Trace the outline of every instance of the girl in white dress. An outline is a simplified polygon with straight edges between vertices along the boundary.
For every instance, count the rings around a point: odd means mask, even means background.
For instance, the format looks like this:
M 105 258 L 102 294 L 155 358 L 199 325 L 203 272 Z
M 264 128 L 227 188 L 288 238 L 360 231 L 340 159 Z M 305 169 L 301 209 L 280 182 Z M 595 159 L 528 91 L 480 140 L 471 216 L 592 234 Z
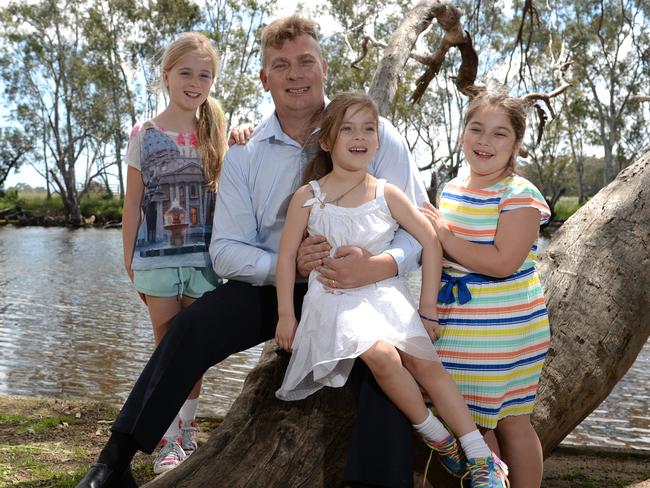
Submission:
M 493 456 L 473 422 L 464 400 L 452 379 L 441 364 L 432 344 L 439 336 L 436 302 L 441 275 L 442 251 L 432 226 L 398 188 L 367 173 L 368 167 L 378 148 L 378 111 L 373 101 L 364 94 L 347 93 L 335 97 L 323 112 L 319 140 L 321 152 L 312 162 L 308 174 L 311 181 L 297 190 L 290 203 L 282 235 L 277 266 L 278 320 L 276 339 L 280 347 L 293 353 L 281 387 L 275 395 L 282 400 L 300 400 L 326 386 L 339 387 L 344 385 L 356 358 L 360 357 L 368 366 L 384 392 L 409 419 L 427 444 L 441 455 L 444 466 L 456 475 L 470 477 L 473 486 L 503 487 L 506 477 L 505 468 Z M 400 224 L 422 244 L 422 290 L 418 311 L 411 297 L 404 278 L 398 276 L 355 289 L 338 289 L 335 282 L 321 283 L 318 270 L 311 271 L 308 291 L 304 299 L 300 324 L 294 315 L 293 294 L 297 250 L 305 234 L 325 236 L 332 247 L 331 256 L 342 245 L 358 245 L 373 254 L 384 252 Z M 458 436 L 466 458 L 454 438 L 426 407 L 417 383 L 422 386 L 432 400 L 439 414 Z M 409 364 L 410 373 L 403 365 L 402 359 Z

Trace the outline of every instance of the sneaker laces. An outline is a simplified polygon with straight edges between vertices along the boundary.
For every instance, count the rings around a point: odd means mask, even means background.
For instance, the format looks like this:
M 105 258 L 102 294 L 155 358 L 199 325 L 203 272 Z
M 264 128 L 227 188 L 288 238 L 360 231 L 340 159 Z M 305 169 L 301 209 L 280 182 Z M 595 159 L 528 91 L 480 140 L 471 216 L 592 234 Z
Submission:
M 462 463 L 462 454 L 455 443 L 455 439 L 450 442 L 446 439 L 438 443 L 431 443 L 425 440 L 424 441 L 425 445 L 430 448 L 428 459 L 425 467 L 423 479 L 423 488 L 425 485 L 428 472 L 434 451 L 441 456 L 450 458 L 456 463 Z
M 184 451 L 181 446 L 178 442 L 165 439 L 163 444 L 160 449 L 159 453 L 156 460 L 156 463 L 162 465 L 172 464 L 176 464 L 182 461 L 186 456 Z M 179 437 L 178 441 L 182 440 Z
M 463 486 L 463 481 L 469 476 L 474 482 L 472 486 L 474 488 L 490 488 L 490 477 L 491 467 L 489 461 L 490 458 L 480 458 L 475 461 L 483 461 L 468 465 L 468 469 L 461 479 L 461 486 Z M 506 465 L 492 454 L 493 463 L 492 467 L 497 477 L 506 488 L 510 487 L 508 479 L 501 464 Z M 500 462 L 493 462 L 497 460 Z
M 456 445 L 456 441 L 448 442 L 446 439 L 438 443 L 430 443 L 425 440 L 425 444 L 433 451 L 437 452 L 441 456 L 447 457 L 458 463 L 462 462 L 462 457 L 460 451 Z

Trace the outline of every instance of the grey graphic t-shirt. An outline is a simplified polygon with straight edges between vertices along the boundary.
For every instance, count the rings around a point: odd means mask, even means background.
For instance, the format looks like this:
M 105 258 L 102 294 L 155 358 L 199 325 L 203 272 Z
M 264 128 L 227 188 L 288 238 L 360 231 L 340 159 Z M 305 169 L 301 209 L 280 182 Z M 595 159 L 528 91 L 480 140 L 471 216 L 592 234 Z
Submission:
M 203 176 L 200 157 L 197 152 L 197 138 L 195 133 L 177 133 L 165 130 L 157 126 L 150 120 L 133 127 L 126 154 L 126 163 L 141 171 L 145 187 L 139 227 L 132 264 L 132 270 L 147 270 L 166 267 L 212 267 L 208 251 L 212 229 L 215 195 L 207 186 Z

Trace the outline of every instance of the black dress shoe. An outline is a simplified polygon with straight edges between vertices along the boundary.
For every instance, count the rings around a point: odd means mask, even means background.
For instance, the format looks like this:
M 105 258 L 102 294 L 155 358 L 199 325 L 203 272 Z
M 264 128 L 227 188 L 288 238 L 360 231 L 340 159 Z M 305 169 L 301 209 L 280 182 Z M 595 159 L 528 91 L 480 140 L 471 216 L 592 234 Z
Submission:
M 76 488 L 137 488 L 137 484 L 132 474 L 130 467 L 123 473 L 116 473 L 108 465 L 101 463 L 97 463 L 92 465 L 89 471 L 79 483 Z

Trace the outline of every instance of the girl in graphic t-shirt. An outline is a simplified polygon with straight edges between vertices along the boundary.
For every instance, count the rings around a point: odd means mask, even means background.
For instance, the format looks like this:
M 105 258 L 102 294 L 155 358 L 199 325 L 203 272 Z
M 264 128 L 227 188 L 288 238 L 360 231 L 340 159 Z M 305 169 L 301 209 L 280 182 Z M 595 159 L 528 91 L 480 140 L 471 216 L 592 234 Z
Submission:
M 169 45 L 163 54 L 161 84 L 169 99 L 167 107 L 153 118 L 135 126 L 132 131 L 126 156 L 128 167 L 126 196 L 123 209 L 123 244 L 125 269 L 148 308 L 156 344 L 161 341 L 176 314 L 203 294 L 219 285 L 221 280 L 214 273 L 208 252 L 212 226 L 215 192 L 226 148 L 224 117 L 218 102 L 208 95 L 218 72 L 218 55 L 207 38 L 199 33 L 185 33 Z M 172 469 L 196 448 L 195 416 L 201 384 L 199 380 L 162 439 L 160 451 L 154 462 L 154 473 L 160 473 Z

